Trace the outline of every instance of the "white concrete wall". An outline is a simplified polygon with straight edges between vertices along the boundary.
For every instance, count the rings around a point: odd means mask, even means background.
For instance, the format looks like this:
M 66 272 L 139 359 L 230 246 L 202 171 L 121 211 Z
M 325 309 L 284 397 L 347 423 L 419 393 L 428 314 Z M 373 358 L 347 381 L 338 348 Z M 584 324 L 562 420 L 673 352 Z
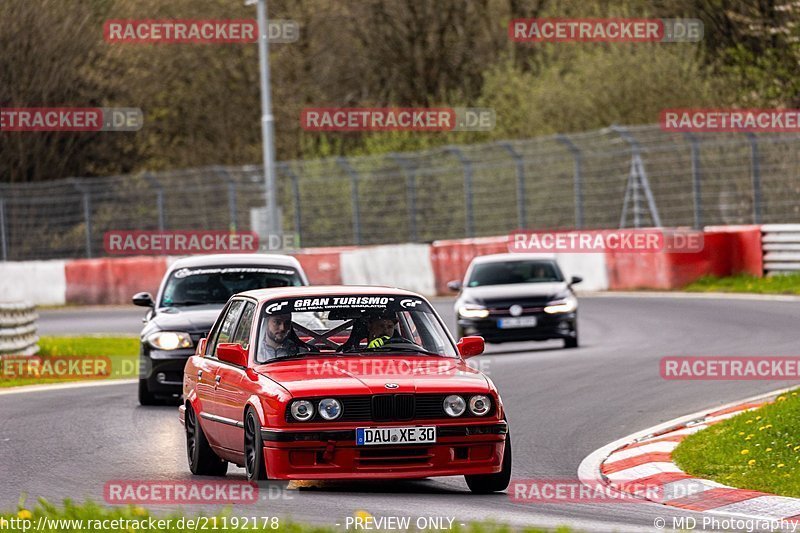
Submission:
M 401 288 L 427 295 L 435 295 L 435 279 L 430 256 L 430 247 L 426 244 L 402 244 L 370 247 L 342 252 L 340 259 L 342 282 L 346 285 L 382 285 Z
M 555 256 L 567 280 L 574 276 L 579 276 L 583 278 L 583 282 L 575 286 L 575 290 L 580 291 L 602 291 L 608 289 L 609 283 L 605 253 L 557 253 Z
M 27 301 L 37 305 L 64 305 L 66 301 L 66 290 L 65 261 L 61 260 L 51 261 L 0 262 L 0 302 Z

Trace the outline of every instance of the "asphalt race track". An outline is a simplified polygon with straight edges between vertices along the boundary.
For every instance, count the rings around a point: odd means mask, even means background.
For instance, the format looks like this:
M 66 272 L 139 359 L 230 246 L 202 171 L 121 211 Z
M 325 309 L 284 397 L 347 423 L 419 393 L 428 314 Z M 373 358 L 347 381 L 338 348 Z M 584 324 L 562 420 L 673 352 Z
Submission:
M 501 390 L 513 435 L 514 479 L 575 478 L 578 465 L 589 453 L 623 436 L 688 413 L 790 385 L 786 382 L 751 381 L 723 382 L 664 381 L 659 374 L 659 358 L 669 355 L 797 355 L 797 325 L 800 321 L 800 302 L 727 299 L 601 296 L 581 299 L 580 318 L 581 347 L 576 350 L 560 350 L 560 342 L 491 345 L 481 364 Z M 136 402 L 136 387 L 130 383 L 0 396 L 0 508 L 15 508 L 21 493 L 58 502 L 65 498 L 103 500 L 103 486 L 110 480 L 189 480 L 183 435 L 175 407 L 141 408 Z M 365 510 L 376 516 L 455 516 L 455 523 L 491 518 L 516 524 L 527 523 L 548 526 L 567 522 L 585 530 L 639 531 L 652 527 L 654 517 L 679 516 L 674 511 L 649 503 L 609 504 L 545 504 L 513 503 L 507 494 L 476 496 L 470 494 L 462 478 L 443 478 L 412 482 L 292 483 L 279 499 L 264 499 L 257 504 L 237 507 L 236 513 L 249 516 L 282 516 L 315 523 L 341 524 L 357 510 Z M 95 308 L 43 311 L 40 327 L 43 334 L 94 332 L 139 332 L 143 310 L 119 308 L 105 310 Z M 450 301 L 440 300 L 436 305 L 452 328 L 454 319 Z M 243 469 L 233 468 L 228 478 L 244 479 Z

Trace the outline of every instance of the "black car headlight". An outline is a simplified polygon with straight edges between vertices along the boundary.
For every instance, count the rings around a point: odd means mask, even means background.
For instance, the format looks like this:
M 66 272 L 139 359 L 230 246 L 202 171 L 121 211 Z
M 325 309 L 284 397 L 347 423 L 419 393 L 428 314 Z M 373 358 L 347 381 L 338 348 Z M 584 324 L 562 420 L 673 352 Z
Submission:
M 156 349 L 168 351 L 193 347 L 193 342 L 189 333 L 172 331 L 160 331 L 152 334 L 147 337 L 147 342 Z
M 544 312 L 550 314 L 574 312 L 577 308 L 577 299 L 572 294 L 564 298 L 551 301 L 544 308 Z
M 481 306 L 475 304 L 471 304 L 467 303 L 459 307 L 458 311 L 458 315 L 463 318 L 485 318 L 489 316 L 489 310 Z

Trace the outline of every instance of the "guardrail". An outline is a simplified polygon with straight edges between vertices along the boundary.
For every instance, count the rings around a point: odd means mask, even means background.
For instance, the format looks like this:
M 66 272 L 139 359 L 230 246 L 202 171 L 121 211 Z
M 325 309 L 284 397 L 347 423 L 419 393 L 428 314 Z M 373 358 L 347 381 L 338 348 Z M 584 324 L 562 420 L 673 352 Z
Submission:
M 38 318 L 34 305 L 23 302 L 18 303 L 0 303 L 0 355 L 35 355 L 39 349 L 38 345 L 37 326 L 36 322 Z
M 768 275 L 773 273 L 790 272 L 800 272 L 800 224 L 764 224 L 762 228 L 762 248 L 764 255 L 764 273 Z

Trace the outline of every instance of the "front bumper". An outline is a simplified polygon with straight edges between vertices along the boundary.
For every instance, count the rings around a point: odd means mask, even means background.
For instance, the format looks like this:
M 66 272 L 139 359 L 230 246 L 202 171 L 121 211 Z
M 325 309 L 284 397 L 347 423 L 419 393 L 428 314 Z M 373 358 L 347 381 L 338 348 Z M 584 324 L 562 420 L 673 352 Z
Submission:
M 380 446 L 355 446 L 355 429 L 292 431 L 262 430 L 265 460 L 269 477 L 273 479 L 345 479 L 372 478 L 409 479 L 439 476 L 489 474 L 501 472 L 504 446 L 508 428 L 506 422 L 496 420 L 489 423 L 462 425 L 437 425 L 437 442 L 433 444 L 415 444 Z
M 140 357 L 140 378 L 147 380 L 148 389 L 151 393 L 159 395 L 173 395 L 182 393 L 184 370 L 186 362 L 194 353 L 193 349 L 166 351 L 150 349 L 144 352 Z
M 575 338 L 577 330 L 577 312 L 554 314 L 540 313 L 522 316 L 535 316 L 537 320 L 537 326 L 528 328 L 516 328 L 502 329 L 498 327 L 498 320 L 508 316 L 491 316 L 480 319 L 468 319 L 460 317 L 457 320 L 458 325 L 462 330 L 464 335 L 481 335 L 488 343 L 496 343 L 518 341 Z

